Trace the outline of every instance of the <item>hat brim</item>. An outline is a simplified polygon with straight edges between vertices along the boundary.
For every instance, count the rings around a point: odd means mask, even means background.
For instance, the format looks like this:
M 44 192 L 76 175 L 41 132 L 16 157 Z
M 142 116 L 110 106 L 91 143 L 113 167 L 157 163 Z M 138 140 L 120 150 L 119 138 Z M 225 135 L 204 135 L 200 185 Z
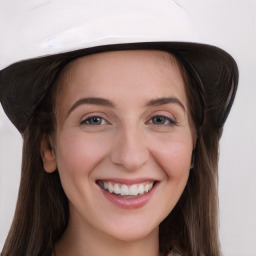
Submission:
M 138 43 L 129 43 L 106 45 L 83 49 L 70 52 L 41 57 L 22 61 L 15 63 L 4 69 L 0 73 L 0 101 L 6 114 L 19 131 L 23 133 L 37 107 L 46 94 L 49 89 L 56 79 L 62 67 L 71 61 L 79 57 L 99 52 L 123 50 L 144 49 L 151 49 L 162 50 L 178 54 L 190 68 L 194 70 L 197 74 L 201 84 L 204 97 L 206 115 L 210 115 L 212 123 L 217 130 L 221 131 L 229 113 L 234 100 L 237 89 L 238 81 L 238 68 L 234 59 L 225 51 L 217 47 L 210 45 L 197 43 L 177 42 L 142 42 Z M 51 82 L 45 83 L 46 79 Z M 39 71 L 41 75 L 38 77 Z

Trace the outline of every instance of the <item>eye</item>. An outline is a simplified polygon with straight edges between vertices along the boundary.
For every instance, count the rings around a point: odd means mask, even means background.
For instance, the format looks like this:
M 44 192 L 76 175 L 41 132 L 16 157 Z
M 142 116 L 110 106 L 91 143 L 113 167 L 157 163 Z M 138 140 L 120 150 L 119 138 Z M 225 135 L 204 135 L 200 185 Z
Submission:
M 156 116 L 154 116 L 154 117 L 150 119 L 149 123 L 152 124 L 161 125 L 159 126 L 164 125 L 162 126 L 167 125 L 176 125 L 177 123 L 176 121 L 168 117 L 160 115 Z
M 92 116 L 90 117 L 89 117 L 83 120 L 80 124 L 83 125 L 81 124 L 90 125 L 94 125 L 98 126 L 99 125 L 103 125 L 107 124 L 106 120 L 102 117 L 98 116 Z

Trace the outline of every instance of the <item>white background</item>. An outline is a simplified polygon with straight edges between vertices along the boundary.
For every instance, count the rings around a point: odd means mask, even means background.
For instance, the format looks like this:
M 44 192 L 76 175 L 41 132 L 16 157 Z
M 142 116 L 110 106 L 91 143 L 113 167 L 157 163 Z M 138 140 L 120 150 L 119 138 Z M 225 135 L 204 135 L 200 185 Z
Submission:
M 240 72 L 240 77 L 238 93 L 231 113 L 226 123 L 220 146 L 219 180 L 220 208 L 220 237 L 222 249 L 224 256 L 256 256 L 256 0 L 176 0 L 176 2 L 184 6 L 188 11 L 201 38 L 226 50 L 236 59 Z M 0 106 L 0 250 L 1 250 L 12 220 L 19 187 L 22 139 L 20 135 L 8 120 Z

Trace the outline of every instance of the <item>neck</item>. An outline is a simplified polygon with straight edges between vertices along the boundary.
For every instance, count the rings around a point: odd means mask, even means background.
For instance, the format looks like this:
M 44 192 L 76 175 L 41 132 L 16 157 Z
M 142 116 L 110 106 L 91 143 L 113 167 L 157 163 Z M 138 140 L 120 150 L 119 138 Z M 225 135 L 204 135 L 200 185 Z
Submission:
M 157 256 L 159 255 L 158 228 L 146 236 L 142 238 L 131 241 L 123 241 L 109 235 L 100 231 L 96 230 L 88 224 L 82 227 L 74 224 L 71 220 L 63 236 L 58 243 L 55 248 L 55 256 L 97 256 L 106 255 L 117 256 L 121 255 L 123 256 L 138 255 Z

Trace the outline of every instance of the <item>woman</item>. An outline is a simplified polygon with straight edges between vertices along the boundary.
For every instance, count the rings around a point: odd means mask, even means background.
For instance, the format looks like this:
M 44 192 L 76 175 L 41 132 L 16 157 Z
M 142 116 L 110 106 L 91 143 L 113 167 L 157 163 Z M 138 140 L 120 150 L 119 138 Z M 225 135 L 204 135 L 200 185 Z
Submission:
M 236 64 L 230 55 L 218 48 L 200 43 L 194 39 L 187 17 L 176 3 L 171 1 L 125 1 L 80 1 L 73 3 L 64 0 L 37 4 L 28 1 L 26 6 L 17 4 L 19 21 L 10 26 L 5 38 L 7 53 L 2 53 L 0 85 L 1 89 L 1 103 L 8 116 L 24 137 L 21 185 L 16 211 L 12 226 L 1 255 L 176 255 L 220 255 L 217 226 L 217 175 L 218 145 L 223 126 L 233 102 L 237 86 L 238 73 Z

